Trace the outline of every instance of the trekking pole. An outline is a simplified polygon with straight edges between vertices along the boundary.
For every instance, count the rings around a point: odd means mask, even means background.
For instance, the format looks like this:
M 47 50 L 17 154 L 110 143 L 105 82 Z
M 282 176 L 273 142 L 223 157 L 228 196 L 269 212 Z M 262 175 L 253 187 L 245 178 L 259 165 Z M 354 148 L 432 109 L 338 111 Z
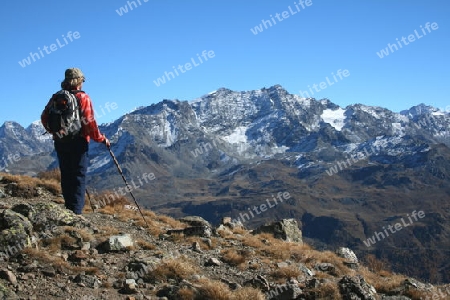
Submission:
M 118 162 L 110 147 L 108 147 L 108 149 L 112 158 L 122 178 L 126 185 L 128 191 L 132 197 L 144 221 L 147 226 L 147 228 L 150 228 L 147 222 L 139 205 L 136 199 L 131 191 L 131 188 L 126 179 Z
M 90 194 L 87 188 L 86 189 L 86 193 L 88 197 L 88 201 L 89 200 L 92 211 L 95 213 L 95 210 L 93 204 L 91 200 Z

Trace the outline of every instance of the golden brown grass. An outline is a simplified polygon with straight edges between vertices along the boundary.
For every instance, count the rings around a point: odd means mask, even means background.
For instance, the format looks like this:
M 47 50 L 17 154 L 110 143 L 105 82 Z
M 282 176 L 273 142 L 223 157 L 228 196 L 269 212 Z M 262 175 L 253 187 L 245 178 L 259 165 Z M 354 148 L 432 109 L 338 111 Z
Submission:
M 249 287 L 244 287 L 237 290 L 232 293 L 232 299 L 235 300 L 248 300 L 250 299 L 255 300 L 265 300 L 266 298 L 264 294 L 259 290 Z
M 120 234 L 122 232 L 118 229 L 110 226 L 99 226 L 99 230 L 102 232 L 101 236 L 108 236 Z
M 179 229 L 186 228 L 187 226 L 186 224 L 174 219 L 174 218 L 164 215 L 159 215 L 157 218 L 157 220 L 166 225 L 168 225 L 172 228 L 175 229 L 175 228 Z
M 299 262 L 303 256 L 305 252 L 311 250 L 310 246 L 303 244 L 288 242 L 278 239 L 274 238 L 271 234 L 264 233 L 253 236 L 245 236 L 243 243 L 248 246 L 256 248 L 262 256 L 270 258 L 275 261 L 281 261 L 290 259 Z
M 37 178 L 45 180 L 52 180 L 57 182 L 61 182 L 61 175 L 59 167 L 54 169 L 40 172 L 37 174 Z
M 77 240 L 69 235 L 70 232 L 75 232 L 79 234 L 83 242 L 88 242 L 93 240 L 95 238 L 91 234 L 84 229 L 77 228 L 69 226 L 62 227 L 63 232 L 61 235 L 48 239 L 43 240 L 42 242 L 44 246 L 48 246 L 48 250 L 53 253 L 62 249 L 62 245 L 73 245 Z
M 222 260 L 226 263 L 232 266 L 238 266 L 245 263 L 249 255 L 249 253 L 242 251 L 241 251 L 234 249 L 227 249 L 221 251 L 222 256 Z
M 178 298 L 176 299 L 185 300 L 193 300 L 195 295 L 193 290 L 187 287 L 182 287 L 177 293 Z
M 60 257 L 52 255 L 50 253 L 31 248 L 26 248 L 21 252 L 40 262 L 43 264 L 53 266 L 55 269 L 62 270 L 67 273 L 77 274 L 81 272 L 85 272 L 87 274 L 95 275 L 99 274 L 99 269 L 96 267 L 84 267 L 74 266 L 69 263 L 65 261 Z
M 370 270 L 373 272 L 378 273 L 385 270 L 388 270 L 388 266 L 387 263 L 377 258 L 376 257 L 376 256 L 372 254 L 369 254 L 365 256 L 364 261 L 365 264 L 368 268 Z
M 314 293 L 315 298 L 322 299 L 328 299 L 333 300 L 338 299 L 342 299 L 342 297 L 339 291 L 338 285 L 336 283 L 332 282 L 328 282 L 321 284 L 320 288 L 310 290 Z
M 191 245 L 195 242 L 199 243 L 201 249 L 214 249 L 214 248 L 209 246 L 205 241 L 205 240 L 199 237 L 194 236 L 190 236 L 186 238 L 185 238 L 183 242 L 181 243 L 184 245 Z
M 50 178 L 37 178 L 24 175 L 18 175 L 4 174 L 2 181 L 4 183 L 15 183 L 13 194 L 18 197 L 29 198 L 37 197 L 39 195 L 37 189 L 39 187 L 43 188 L 51 193 L 56 196 L 61 194 L 60 181 Z
M 236 227 L 231 230 L 234 234 L 243 234 L 248 233 L 248 231 L 241 227 Z
M 62 245 L 67 244 L 67 245 L 72 244 L 76 242 L 75 238 L 67 236 L 68 235 L 62 235 L 60 236 L 54 237 L 50 239 L 43 240 L 43 244 L 44 246 L 48 246 L 48 250 L 50 253 L 54 253 L 62 249 Z
M 201 279 L 195 282 L 196 289 L 194 290 L 187 287 L 181 288 L 178 292 L 177 296 L 183 300 L 204 300 L 208 299 L 221 300 L 265 300 L 265 296 L 260 290 L 250 287 L 245 287 L 232 291 L 230 290 L 229 286 L 224 283 L 220 281 L 207 279 Z
M 271 277 L 276 280 L 279 281 L 281 280 L 283 282 L 291 278 L 296 278 L 302 274 L 302 273 L 298 267 L 294 265 L 295 266 L 290 266 L 278 268 L 274 270 L 270 273 Z
M 187 257 L 179 257 L 177 258 L 169 259 L 162 262 L 151 271 L 146 274 L 145 279 L 146 281 L 153 282 L 159 281 L 160 282 L 167 282 L 170 278 L 179 282 L 184 279 L 186 279 L 190 276 L 196 274 L 199 270 L 197 266 Z
M 194 299 L 197 300 L 213 299 L 216 300 L 228 300 L 233 299 L 232 294 L 229 288 L 225 283 L 218 281 L 213 281 L 204 279 L 199 281 L 200 286 L 196 295 Z
M 156 249 L 156 246 L 153 244 L 146 241 L 142 239 L 137 239 L 136 242 L 137 246 L 144 250 L 152 250 Z
M 407 296 L 413 300 L 433 299 L 446 299 L 448 298 L 443 298 L 439 296 L 436 296 L 440 294 L 430 292 L 426 292 L 417 290 L 409 290 L 405 292 L 405 296 Z
M 264 246 L 263 241 L 262 243 L 261 238 L 260 236 L 256 236 L 249 234 L 245 235 L 244 234 L 244 238 L 242 241 L 243 245 L 255 248 L 263 248 Z
M 126 197 L 126 196 L 106 190 L 94 195 L 91 194 L 91 197 L 93 204 L 99 205 L 101 209 L 98 211 L 107 214 L 115 214 L 116 212 L 120 212 L 125 211 L 124 205 L 130 205 L 131 203 Z

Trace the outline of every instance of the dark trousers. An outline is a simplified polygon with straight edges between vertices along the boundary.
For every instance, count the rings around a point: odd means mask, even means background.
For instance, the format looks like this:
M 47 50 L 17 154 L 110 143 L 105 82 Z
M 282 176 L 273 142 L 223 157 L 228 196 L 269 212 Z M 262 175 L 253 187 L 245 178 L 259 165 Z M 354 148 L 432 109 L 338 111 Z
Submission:
M 85 138 L 80 137 L 72 140 L 63 142 L 57 141 L 54 143 L 58 158 L 61 175 L 61 186 L 66 208 L 73 211 L 76 214 L 81 214 L 85 203 L 86 177 L 88 162 L 88 143 Z

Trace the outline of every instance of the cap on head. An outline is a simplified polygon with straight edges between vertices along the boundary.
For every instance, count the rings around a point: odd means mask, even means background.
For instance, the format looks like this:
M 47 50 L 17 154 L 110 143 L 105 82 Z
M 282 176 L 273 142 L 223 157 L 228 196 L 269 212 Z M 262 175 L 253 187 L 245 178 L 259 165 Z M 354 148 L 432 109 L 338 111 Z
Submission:
M 80 69 L 76 68 L 70 68 L 65 71 L 65 79 L 69 80 L 72 79 L 80 78 L 84 78 L 84 75 Z

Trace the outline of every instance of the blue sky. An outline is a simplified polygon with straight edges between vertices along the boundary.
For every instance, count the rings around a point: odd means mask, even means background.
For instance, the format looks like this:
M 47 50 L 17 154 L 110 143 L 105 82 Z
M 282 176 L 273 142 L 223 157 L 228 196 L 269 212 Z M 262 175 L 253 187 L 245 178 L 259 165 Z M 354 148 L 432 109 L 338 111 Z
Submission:
M 396 112 L 421 103 L 450 110 L 450 65 L 448 55 L 450 51 L 450 2 L 445 0 L 399 0 L 395 1 L 315 0 L 301 4 L 300 0 L 214 1 L 134 0 L 68 1 L 47 0 L 43 1 L 8 1 L 2 4 L 0 14 L 2 47 L 0 81 L 2 92 L 2 108 L 0 112 L 0 124 L 8 120 L 14 120 L 25 126 L 38 119 L 42 110 L 52 93 L 58 90 L 66 68 L 79 66 L 88 78 L 83 88 L 91 97 L 98 115 L 99 123 L 110 122 L 139 106 L 147 106 L 165 99 L 192 100 L 221 87 L 239 91 L 251 90 L 281 84 L 289 93 L 296 94 L 313 89 L 315 99 L 327 98 L 342 107 L 356 103 L 386 107 Z M 380 58 L 382 48 L 390 54 Z M 164 75 L 166 83 L 155 84 Z M 346 69 L 347 76 L 335 76 Z M 260 33 L 254 34 L 255 26 L 260 26 Z

